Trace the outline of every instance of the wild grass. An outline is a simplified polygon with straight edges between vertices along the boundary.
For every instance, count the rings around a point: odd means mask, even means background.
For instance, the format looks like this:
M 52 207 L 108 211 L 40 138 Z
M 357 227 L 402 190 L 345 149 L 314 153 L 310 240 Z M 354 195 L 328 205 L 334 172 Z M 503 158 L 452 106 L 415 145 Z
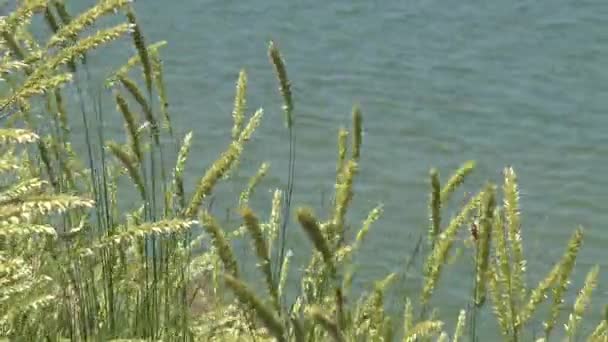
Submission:
M 275 69 L 289 138 L 288 180 L 284 189 L 274 189 L 271 212 L 266 216 L 252 210 L 248 201 L 270 169 L 264 162 L 233 205 L 240 209 L 239 227 L 229 230 L 208 208 L 212 193 L 219 182 L 229 181 L 264 113 L 260 108 L 250 114 L 247 105 L 247 71 L 241 70 L 236 83 L 231 141 L 224 151 L 200 175 L 194 189 L 186 189 L 184 177 L 195 132 L 179 136 L 173 130 L 160 50 L 166 42 L 148 44 L 129 0 L 102 0 L 85 12 L 72 14 L 62 0 L 22 0 L 16 10 L 0 20 L 0 73 L 2 80 L 0 146 L 0 336 L 15 341 L 61 340 L 300 341 L 443 341 L 478 340 L 477 315 L 487 307 L 493 308 L 495 329 L 505 341 L 530 341 L 532 317 L 544 321 L 542 341 L 551 341 L 562 335 L 567 341 L 608 341 L 608 311 L 591 333 L 580 329 L 600 272 L 597 266 L 591 268 L 573 304 L 565 301 L 576 259 L 583 242 L 584 230 L 576 228 L 562 256 L 538 284 L 529 286 L 522 229 L 517 176 L 513 168 L 505 168 L 502 184 L 488 183 L 450 218 L 444 214 L 453 196 L 476 168 L 473 162 L 464 163 L 443 185 L 437 169 L 430 172 L 427 247 L 420 292 L 409 291 L 402 300 L 403 311 L 396 314 L 388 309 L 389 289 L 401 281 L 412 281 L 393 272 L 374 282 L 369 293 L 354 293 L 352 259 L 383 212 L 382 204 L 371 210 L 352 239 L 346 229 L 357 224 L 349 221 L 349 208 L 356 199 L 353 185 L 357 179 L 362 144 L 363 116 L 360 107 L 353 107 L 351 129 L 339 129 L 334 200 L 328 217 L 321 217 L 305 206 L 291 210 L 296 174 L 295 128 L 297 113 L 286 64 L 275 42 L 269 43 L 268 56 Z M 440 282 L 445 282 L 459 232 L 470 228 L 470 268 L 474 274 L 470 305 L 460 310 L 454 326 L 446 325 L 432 299 Z M 85 90 L 90 88 L 88 53 L 120 39 L 129 40 L 137 52 L 104 82 L 116 104 L 115 112 L 102 107 L 102 99 Z M 286 288 L 294 269 L 286 244 L 290 220 L 294 219 L 309 239 L 312 252 L 294 292 Z M 251 242 L 251 258 L 256 258 L 260 282 L 251 283 L 243 275 L 243 263 L 233 249 L 237 240 Z M 106 140 L 104 124 L 114 114 L 124 120 L 124 142 Z M 32 37 L 32 17 L 41 16 L 48 25 L 49 39 L 41 42 Z M 99 27 L 99 19 L 110 16 L 124 21 L 112 27 Z M 74 126 L 84 129 L 84 142 L 73 138 Z M 130 206 L 121 205 L 120 199 L 136 191 Z M 86 146 L 86 153 L 80 155 L 73 146 Z M 70 96 L 66 89 L 76 89 L 76 96 Z M 570 312 L 565 322 L 559 313 Z

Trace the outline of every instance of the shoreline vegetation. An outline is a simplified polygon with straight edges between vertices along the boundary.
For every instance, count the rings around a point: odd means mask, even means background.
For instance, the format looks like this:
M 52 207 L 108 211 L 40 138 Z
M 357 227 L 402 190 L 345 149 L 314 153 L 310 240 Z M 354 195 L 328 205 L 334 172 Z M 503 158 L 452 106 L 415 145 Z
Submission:
M 10 13 L 0 18 L 1 84 L 0 173 L 0 338 L 13 341 L 145 341 L 483 341 L 477 326 L 480 313 L 492 319 L 491 328 L 503 341 L 608 341 L 608 312 L 583 328 L 584 315 L 591 303 L 592 293 L 598 282 L 599 266 L 589 268 L 582 289 L 569 286 L 584 234 L 582 227 L 574 230 L 560 257 L 538 283 L 528 281 L 525 244 L 522 240 L 517 176 L 514 168 L 506 167 L 500 184 L 487 183 L 450 217 L 445 209 L 476 167 L 474 161 L 467 162 L 444 181 L 435 168 L 429 172 L 428 229 L 413 253 L 424 259 L 420 289 L 397 298 L 388 298 L 389 289 L 404 281 L 403 274 L 392 273 L 372 283 L 370 292 L 353 293 L 354 266 L 353 258 L 383 212 L 381 205 L 370 210 L 364 222 L 350 222 L 348 212 L 356 196 L 354 190 L 361 153 L 364 114 L 356 105 L 352 112 L 352 127 L 338 130 L 335 192 L 326 217 L 320 217 L 310 208 L 291 203 L 296 176 L 296 132 L 293 123 L 297 118 L 288 70 L 277 44 L 268 42 L 268 59 L 274 68 L 288 137 L 287 185 L 274 190 L 270 213 L 255 213 L 250 207 L 250 197 L 270 170 L 264 162 L 235 201 L 226 205 L 238 208 L 239 224 L 229 228 L 207 209 L 216 184 L 229 181 L 265 113 L 262 109 L 251 110 L 247 105 L 248 74 L 242 69 L 236 81 L 231 142 L 208 168 L 200 171 L 195 188 L 185 188 L 184 177 L 195 132 L 175 133 L 163 77 L 162 49 L 166 42 L 148 43 L 129 0 L 101 0 L 81 13 L 72 13 L 62 0 L 24 0 Z M 469 302 L 456 317 L 445 317 L 432 299 L 437 287 L 449 277 L 450 263 L 463 230 L 469 237 L 463 249 L 468 268 L 474 272 Z M 118 40 L 129 40 L 137 53 L 109 76 L 98 96 L 86 95 L 90 85 L 88 54 Z M 296 284 L 287 284 L 297 268 L 285 246 L 289 237 L 288 221 L 309 239 L 312 253 Z M 122 141 L 109 140 L 103 126 L 109 114 L 102 106 L 101 96 L 110 96 L 125 127 Z M 256 284 L 243 278 L 243 264 L 232 247 L 238 240 L 250 245 L 247 258 L 256 258 Z M 42 18 L 48 38 L 40 42 L 32 33 L 34 17 Z M 119 197 L 136 193 L 132 209 L 123 209 Z M 83 127 L 84 141 L 73 137 L 74 122 Z M 387 301 L 402 303 L 397 314 L 387 310 Z M 112 27 L 98 22 L 110 16 L 120 21 Z M 85 146 L 85 153 L 77 153 L 75 146 Z M 574 292 L 574 301 L 565 301 Z M 355 228 L 354 237 L 346 231 Z M 298 291 L 286 291 L 292 285 Z

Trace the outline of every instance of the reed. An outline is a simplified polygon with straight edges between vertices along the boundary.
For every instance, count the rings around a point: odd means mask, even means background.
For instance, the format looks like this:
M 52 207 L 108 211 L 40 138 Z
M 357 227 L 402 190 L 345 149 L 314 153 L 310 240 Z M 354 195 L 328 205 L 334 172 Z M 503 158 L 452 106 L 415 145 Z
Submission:
M 420 265 L 421 282 L 404 276 L 413 263 L 369 283 L 365 291 L 352 290 L 357 275 L 355 257 L 380 220 L 385 204 L 379 203 L 367 213 L 363 222 L 353 224 L 350 209 L 356 200 L 354 187 L 364 151 L 362 110 L 354 105 L 350 114 L 352 128 L 339 128 L 334 199 L 325 218 L 302 204 L 292 216 L 292 200 L 296 179 L 295 98 L 284 58 L 275 42 L 269 42 L 268 57 L 277 77 L 289 142 L 288 171 L 285 188 L 273 189 L 269 213 L 253 211 L 252 194 L 264 185 L 263 179 L 271 170 L 263 161 L 233 202 L 221 205 L 240 209 L 240 222 L 219 219 L 210 208 L 216 185 L 230 180 L 264 114 L 262 107 L 248 117 L 246 90 L 250 87 L 245 70 L 239 71 L 232 112 L 231 142 L 200 175 L 191 190 L 185 178 L 195 131 L 181 135 L 173 129 L 161 55 L 165 41 L 148 43 L 129 0 L 103 0 L 81 13 L 72 13 L 63 0 L 21 1 L 13 12 L 0 19 L 0 74 L 5 90 L 0 97 L 0 247 L 0 337 L 18 341 L 110 340 L 251 341 L 459 341 L 481 337 L 477 317 L 487 304 L 492 306 L 494 322 L 489 325 L 506 341 L 531 340 L 534 320 L 543 321 L 543 341 L 553 340 L 559 332 L 569 340 L 608 341 L 608 312 L 589 330 L 584 319 L 598 284 L 600 269 L 593 265 L 572 303 L 568 303 L 569 287 L 584 236 L 582 227 L 575 230 L 559 260 L 534 287 L 528 284 L 517 176 L 513 168 L 505 168 L 500 184 L 489 182 L 451 216 L 446 211 L 457 191 L 474 174 L 475 162 L 467 161 L 443 182 L 438 169 L 431 169 L 425 264 Z M 90 77 L 86 55 L 130 34 L 135 53 L 104 81 L 114 108 L 103 108 L 102 95 Z M 463 263 L 473 273 L 470 305 L 459 311 L 454 327 L 449 323 L 432 297 L 449 283 L 451 261 Z M 286 246 L 292 219 L 310 243 L 309 259 L 296 260 Z M 38 42 L 30 32 L 34 17 L 40 16 L 48 26 L 49 38 Z M 123 120 L 125 137 L 106 137 L 106 121 Z M 74 121 L 82 119 L 83 141 L 74 138 Z M 256 260 L 261 278 L 249 273 L 247 260 Z M 460 248 L 460 232 L 468 227 L 471 238 Z M 117 18 L 121 23 L 104 28 L 101 18 Z M 235 247 L 249 241 L 252 248 L 240 256 Z M 392 292 L 396 286 L 409 289 L 401 298 Z M 43 108 L 41 117 L 32 114 L 32 108 Z M 73 146 L 85 146 L 86 152 L 80 155 Z M 454 258 L 456 249 L 470 258 Z M 351 235 L 347 228 L 359 224 L 359 229 Z M 172 161 L 172 170 L 165 170 L 165 161 Z M 562 323 L 564 309 L 570 313 Z M 74 98 L 65 89 L 77 92 Z

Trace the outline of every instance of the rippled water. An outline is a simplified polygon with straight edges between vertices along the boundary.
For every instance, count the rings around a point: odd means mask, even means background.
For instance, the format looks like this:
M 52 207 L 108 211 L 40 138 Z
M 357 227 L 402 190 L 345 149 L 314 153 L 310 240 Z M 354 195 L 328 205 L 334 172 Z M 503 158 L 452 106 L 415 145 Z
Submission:
M 607 265 L 608 169 L 608 3 L 604 0 L 475 1 L 314 1 L 304 2 L 189 1 L 138 1 L 136 6 L 149 41 L 168 40 L 163 53 L 175 125 L 182 131 L 195 130 L 193 154 L 188 166 L 190 179 L 196 177 L 228 142 L 234 85 L 240 67 L 248 69 L 250 111 L 263 106 L 266 117 L 250 146 L 236 183 L 222 187 L 222 198 L 234 197 L 262 160 L 271 162 L 271 174 L 256 197 L 256 208 L 267 211 L 271 196 L 266 190 L 284 184 L 286 171 L 287 141 L 274 75 L 266 57 L 267 40 L 275 39 L 286 59 L 295 94 L 297 138 L 297 179 L 294 202 L 318 207 L 329 197 L 334 181 L 337 128 L 349 124 L 351 106 L 359 102 L 365 117 L 364 147 L 352 221 L 359 220 L 380 201 L 385 204 L 385 214 L 373 230 L 359 260 L 361 284 L 402 268 L 427 220 L 428 168 L 438 167 L 444 179 L 465 160 L 476 159 L 479 168 L 466 190 L 473 191 L 487 180 L 499 181 L 504 166 L 513 165 L 520 178 L 526 253 L 530 261 L 530 282 L 536 282 L 563 251 L 568 238 L 577 225 L 585 226 L 587 236 L 573 284 L 578 287 L 592 263 Z M 444 277 L 437 298 L 455 318 L 470 292 L 470 271 L 460 263 Z M 594 301 L 593 324 L 598 320 L 601 307 L 608 299 L 608 273 L 604 272 Z M 297 257 L 302 235 L 294 232 L 291 242 Z M 495 328 L 489 312 L 480 319 L 485 328 Z M 116 57 L 133 53 L 114 48 Z M 118 133 L 123 127 L 117 122 L 113 127 Z

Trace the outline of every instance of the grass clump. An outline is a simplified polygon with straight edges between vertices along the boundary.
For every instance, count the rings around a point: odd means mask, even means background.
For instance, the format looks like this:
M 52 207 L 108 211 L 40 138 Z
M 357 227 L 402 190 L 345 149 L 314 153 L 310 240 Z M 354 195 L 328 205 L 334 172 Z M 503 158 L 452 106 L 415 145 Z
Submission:
M 81 14 L 71 14 L 63 1 L 21 1 L 15 11 L 0 19 L 0 74 L 2 78 L 0 149 L 0 336 L 12 340 L 46 340 L 315 341 L 448 341 L 477 340 L 477 316 L 490 302 L 494 313 L 494 327 L 505 341 L 530 340 L 531 321 L 542 313 L 544 340 L 552 340 L 558 330 L 569 340 L 607 341 L 608 337 L 608 314 L 586 336 L 580 325 L 597 284 L 599 267 L 592 267 L 575 301 L 569 306 L 564 303 L 583 238 L 583 229 L 575 230 L 561 259 L 535 287 L 528 286 L 516 172 L 506 167 L 501 187 L 489 182 L 448 220 L 445 212 L 454 194 L 474 171 L 475 162 L 464 163 L 443 185 L 438 170 L 431 170 L 426 257 L 418 290 L 403 295 L 403 312 L 395 313 L 390 307 L 396 282 L 413 282 L 396 271 L 372 283 L 368 292 L 354 293 L 352 284 L 355 276 L 353 258 L 384 211 L 381 204 L 371 210 L 353 236 L 349 233 L 349 210 L 356 199 L 354 189 L 363 150 L 363 113 L 357 105 L 352 109 L 352 130 L 339 129 L 334 201 L 327 217 L 320 217 L 303 205 L 292 214 L 291 201 L 295 186 L 295 99 L 285 62 L 275 42 L 268 44 L 268 57 L 276 72 L 289 141 L 288 178 L 285 189 L 274 189 L 270 212 L 265 216 L 251 210 L 250 198 L 270 169 L 264 162 L 235 201 L 241 215 L 237 228 L 215 216 L 210 209 L 213 191 L 237 166 L 264 113 L 262 108 L 247 116 L 247 72 L 242 69 L 236 82 L 231 140 L 222 154 L 201 173 L 193 190 L 186 187 L 184 177 L 195 132 L 179 136 L 172 128 L 160 50 L 166 42 L 148 43 L 128 0 L 103 0 Z M 470 226 L 469 266 L 474 275 L 469 307 L 459 311 L 455 326 L 451 328 L 432 300 L 448 270 L 460 232 Z M 101 98 L 86 92 L 81 75 L 88 72 L 87 53 L 130 35 L 136 53 L 105 80 L 117 112 L 103 110 Z M 310 242 L 311 255 L 296 278 L 291 253 L 286 248 L 288 222 L 293 218 Z M 234 246 L 239 241 L 251 241 L 251 258 L 256 260 L 261 281 L 249 281 Z M 113 115 L 124 120 L 124 143 L 106 139 L 103 125 Z M 50 37 L 37 42 L 29 30 L 33 16 L 44 17 Z M 104 16 L 116 16 L 124 22 L 83 35 Z M 85 141 L 76 141 L 71 134 L 76 121 L 83 126 Z M 560 313 L 570 309 L 562 330 Z M 76 97 L 67 96 L 66 87 L 76 89 Z M 85 146 L 86 153 L 77 153 L 74 146 Z

